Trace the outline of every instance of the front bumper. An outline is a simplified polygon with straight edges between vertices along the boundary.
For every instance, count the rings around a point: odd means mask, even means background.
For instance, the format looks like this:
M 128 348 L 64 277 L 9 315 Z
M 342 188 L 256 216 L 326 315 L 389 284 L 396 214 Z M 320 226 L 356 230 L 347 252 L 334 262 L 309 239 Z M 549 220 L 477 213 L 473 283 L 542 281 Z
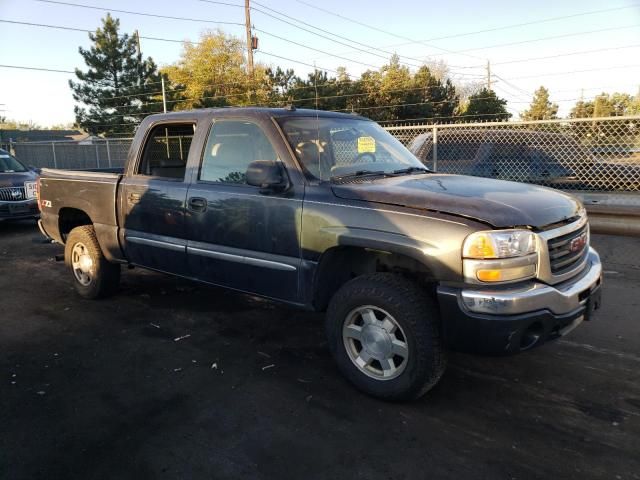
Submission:
M 0 201 L 0 221 L 5 220 L 9 220 L 31 218 L 35 218 L 39 217 L 40 213 L 38 206 L 37 200 L 33 199 L 31 200 L 27 200 L 12 202 Z
M 450 349 L 487 353 L 516 353 L 539 345 L 550 339 L 565 335 L 584 320 L 589 320 L 593 312 L 600 307 L 600 289 L 602 281 L 602 268 L 598 253 L 590 247 L 585 269 L 576 277 L 552 286 L 536 281 L 499 288 L 454 288 L 442 286 L 437 289 L 443 322 L 443 332 Z

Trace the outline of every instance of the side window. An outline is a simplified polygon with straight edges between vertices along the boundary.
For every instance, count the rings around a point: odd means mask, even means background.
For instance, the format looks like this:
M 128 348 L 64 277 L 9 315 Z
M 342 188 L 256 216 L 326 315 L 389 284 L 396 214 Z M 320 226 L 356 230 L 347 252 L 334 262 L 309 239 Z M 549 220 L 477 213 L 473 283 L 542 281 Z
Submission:
M 205 181 L 239 184 L 246 184 L 246 172 L 250 163 L 256 160 L 277 160 L 277 156 L 270 142 L 262 130 L 254 123 L 236 120 L 224 120 L 215 122 L 210 132 L 203 156 L 199 179 Z
M 184 179 L 187 160 L 195 129 L 195 123 L 186 124 L 165 124 L 154 127 L 150 133 L 147 139 L 137 173 L 143 175 L 180 179 Z

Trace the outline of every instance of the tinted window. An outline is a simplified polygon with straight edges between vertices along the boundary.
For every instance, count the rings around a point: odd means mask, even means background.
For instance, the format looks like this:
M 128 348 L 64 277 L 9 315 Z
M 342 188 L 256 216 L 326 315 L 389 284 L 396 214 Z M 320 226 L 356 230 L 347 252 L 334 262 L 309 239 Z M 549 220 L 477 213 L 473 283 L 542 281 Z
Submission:
M 160 125 L 153 128 L 146 142 L 138 171 L 140 175 L 145 175 L 180 179 L 184 179 L 187 160 L 195 129 L 195 123 L 187 124 L 170 124 Z
M 216 121 L 211 130 L 204 153 L 199 178 L 201 180 L 215 182 L 246 184 L 246 171 L 250 163 L 256 160 L 277 160 L 277 156 L 271 144 L 262 130 L 254 123 L 243 121 Z

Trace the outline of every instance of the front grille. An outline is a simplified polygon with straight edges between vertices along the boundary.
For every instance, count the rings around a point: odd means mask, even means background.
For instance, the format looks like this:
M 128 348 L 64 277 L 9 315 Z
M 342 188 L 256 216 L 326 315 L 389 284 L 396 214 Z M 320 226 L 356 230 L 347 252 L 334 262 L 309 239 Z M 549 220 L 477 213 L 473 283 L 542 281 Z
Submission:
M 24 187 L 5 187 L 0 189 L 0 201 L 22 201 L 27 199 L 25 189 Z
M 565 273 L 569 271 L 582 261 L 586 255 L 588 250 L 588 224 L 574 231 L 564 235 L 549 239 L 547 242 L 550 262 L 550 266 L 552 274 L 557 275 Z M 584 239 L 583 243 L 579 239 Z

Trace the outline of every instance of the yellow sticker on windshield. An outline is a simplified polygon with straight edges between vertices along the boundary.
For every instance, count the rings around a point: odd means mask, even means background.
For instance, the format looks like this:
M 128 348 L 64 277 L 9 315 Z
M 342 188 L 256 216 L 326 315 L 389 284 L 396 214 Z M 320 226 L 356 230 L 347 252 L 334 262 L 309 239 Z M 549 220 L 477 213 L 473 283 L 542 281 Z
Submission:
M 357 147 L 358 153 L 376 153 L 376 145 L 374 137 L 364 136 L 366 137 L 358 137 L 357 142 Z

